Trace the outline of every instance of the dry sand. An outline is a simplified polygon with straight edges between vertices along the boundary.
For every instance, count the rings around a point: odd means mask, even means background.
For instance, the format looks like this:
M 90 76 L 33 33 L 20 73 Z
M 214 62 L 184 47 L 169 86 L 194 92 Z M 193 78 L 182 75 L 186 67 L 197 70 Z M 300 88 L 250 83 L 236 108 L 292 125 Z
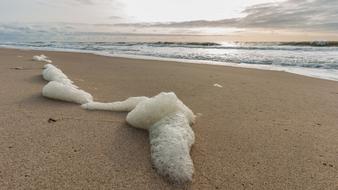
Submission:
M 196 113 L 202 114 L 193 127 L 196 135 L 196 142 L 191 152 L 195 167 L 193 183 L 184 188 L 196 190 L 201 189 L 338 189 L 338 82 L 328 81 L 279 72 L 216 66 L 157 61 L 149 61 L 104 57 L 89 54 L 31 51 L 0 49 L 0 189 L 174 189 L 179 188 L 168 183 L 153 170 L 151 164 L 147 132 L 129 127 L 125 122 L 125 113 L 95 111 L 91 112 L 81 109 L 78 105 L 46 99 L 41 96 L 41 89 L 46 83 L 41 77 L 42 63 L 31 61 L 32 56 L 43 53 L 48 56 L 79 86 L 93 95 L 97 101 L 113 101 L 141 95 L 152 96 L 162 91 L 173 91 Z M 213 87 L 215 83 L 221 84 L 223 88 Z M 57 120 L 48 122 L 49 118 Z

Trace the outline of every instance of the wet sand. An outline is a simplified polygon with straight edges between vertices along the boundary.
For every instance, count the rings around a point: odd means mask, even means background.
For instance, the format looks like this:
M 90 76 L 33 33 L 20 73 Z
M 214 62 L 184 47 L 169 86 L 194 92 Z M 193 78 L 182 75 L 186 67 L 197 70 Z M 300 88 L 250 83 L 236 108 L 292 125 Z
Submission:
M 195 64 L 105 57 L 89 54 L 0 49 L 0 189 L 182 189 L 271 189 L 338 189 L 338 82 L 316 79 L 282 72 Z M 46 99 L 41 96 L 41 89 L 46 83 L 41 76 L 43 63 L 31 61 L 32 55 L 45 54 L 79 86 L 90 93 L 99 101 L 117 101 L 132 96 L 153 96 L 163 91 L 172 91 L 199 116 L 193 129 L 197 138 L 191 153 L 194 162 L 195 172 L 192 184 L 182 187 L 173 186 L 157 174 L 151 166 L 147 132 L 130 127 L 125 122 L 126 113 L 82 110 L 79 105 Z M 214 83 L 221 84 L 223 88 L 215 87 Z

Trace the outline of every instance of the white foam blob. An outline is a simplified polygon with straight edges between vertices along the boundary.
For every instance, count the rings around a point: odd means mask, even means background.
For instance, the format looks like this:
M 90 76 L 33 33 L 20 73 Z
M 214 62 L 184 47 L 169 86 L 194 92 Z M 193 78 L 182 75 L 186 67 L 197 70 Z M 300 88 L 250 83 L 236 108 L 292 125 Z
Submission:
M 54 99 L 82 104 L 88 103 L 93 101 L 93 97 L 88 93 L 82 90 L 76 88 L 70 85 L 64 84 L 56 81 L 52 81 L 50 82 L 42 88 L 42 95 L 48 98 Z
M 43 55 L 37 56 L 39 55 L 33 56 L 32 60 L 42 62 L 52 63 L 52 61 L 46 56 L 42 54 Z
M 191 110 L 181 102 L 173 92 L 165 93 L 163 92 L 158 95 L 147 100 L 141 102 L 128 114 L 126 119 L 129 124 L 135 127 L 148 130 L 151 126 L 163 118 L 171 114 L 179 111 L 183 113 L 186 117 L 188 119 L 189 123 L 193 123 L 195 119 L 195 116 Z
M 195 117 L 192 111 L 179 100 L 174 92 L 165 93 L 163 92 L 158 95 L 143 101 L 136 105 L 136 106 L 127 116 L 127 122 L 134 127 L 148 130 L 150 135 L 151 155 L 152 162 L 159 174 L 167 178 L 171 181 L 177 183 L 183 183 L 191 181 L 194 169 L 192 160 L 190 156 L 190 150 L 195 138 L 192 130 L 190 124 L 194 123 Z
M 73 84 L 73 81 L 72 81 L 59 69 L 58 68 L 51 64 L 47 64 L 43 67 L 45 68 L 42 73 L 43 78 L 48 81 L 55 81 L 72 86 L 76 88 L 79 88 Z
M 52 64 L 46 64 L 43 66 L 44 69 L 52 67 L 58 68 Z
M 193 132 L 189 125 L 189 122 L 184 113 L 178 112 L 169 115 L 163 118 L 152 126 L 149 130 L 149 134 L 151 147 L 151 156 L 152 162 L 156 169 L 159 174 L 166 177 L 171 181 L 177 183 L 185 183 L 191 181 L 194 171 L 193 162 L 190 156 L 190 151 L 191 147 L 195 140 L 195 137 Z
M 126 101 L 121 101 L 109 103 L 91 102 L 82 105 L 81 107 L 85 109 L 92 110 L 96 110 L 115 111 L 130 111 L 134 109 L 137 105 L 138 104 L 143 101 L 150 99 L 147 97 L 141 96 L 143 97 L 131 97 L 125 100 Z

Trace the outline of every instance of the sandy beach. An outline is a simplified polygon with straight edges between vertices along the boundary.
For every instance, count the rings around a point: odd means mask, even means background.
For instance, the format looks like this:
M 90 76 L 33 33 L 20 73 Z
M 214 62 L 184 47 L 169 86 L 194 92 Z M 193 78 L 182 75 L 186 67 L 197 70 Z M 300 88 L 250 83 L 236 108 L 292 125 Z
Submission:
M 0 49 L 0 189 L 183 189 L 255 189 L 260 190 L 281 189 L 338 189 L 338 82 L 311 78 L 282 72 L 208 65 L 105 57 L 91 54 Z M 192 127 L 197 138 L 191 152 L 195 170 L 193 182 L 185 187 L 173 186 L 157 174 L 151 165 L 148 132 L 130 127 L 125 121 L 126 113 L 95 111 L 87 111 L 75 104 L 45 99 L 41 94 L 41 89 L 47 82 L 42 79 L 41 74 L 43 63 L 31 61 L 32 56 L 43 54 L 50 57 L 54 64 L 60 68 L 80 87 L 93 95 L 96 101 L 108 102 L 122 100 L 132 96 L 153 96 L 164 91 L 174 91 L 180 99 L 198 115 L 196 124 Z M 223 87 L 214 87 L 215 82 Z

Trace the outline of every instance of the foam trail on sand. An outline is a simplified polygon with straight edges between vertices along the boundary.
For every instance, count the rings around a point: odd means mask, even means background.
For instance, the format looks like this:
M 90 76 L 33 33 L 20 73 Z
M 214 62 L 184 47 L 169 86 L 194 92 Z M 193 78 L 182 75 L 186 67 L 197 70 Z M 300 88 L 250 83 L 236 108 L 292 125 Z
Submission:
M 78 87 L 74 85 L 73 86 L 73 81 L 72 81 L 59 69 L 53 65 L 51 64 L 46 64 L 42 73 L 44 79 L 50 82 L 42 88 L 42 95 L 48 98 L 60 100 L 77 103 L 80 104 L 85 104 L 93 101 L 93 99 L 92 95 L 82 90 L 78 89 Z
M 194 141 L 194 134 L 190 126 L 195 120 L 195 116 L 191 110 L 181 102 L 173 92 L 168 93 L 161 93 L 158 95 L 147 100 L 140 102 L 127 116 L 127 122 L 134 127 L 148 130 L 150 134 L 151 154 L 152 162 L 159 174 L 166 177 L 171 181 L 177 183 L 183 183 L 191 181 L 194 169 L 193 168 L 193 163 L 190 156 L 190 149 Z
M 178 183 L 183 183 L 191 181 L 194 169 L 192 160 L 190 156 L 190 151 L 191 147 L 195 140 L 195 137 L 187 119 L 183 113 L 174 113 L 162 119 L 158 122 L 153 125 L 149 130 L 150 141 L 151 147 L 151 154 L 152 162 L 156 169 L 158 173 L 169 178 L 169 180 Z
M 42 54 L 43 55 L 37 56 L 39 55 L 33 56 L 32 60 L 42 62 L 52 63 L 51 59 L 50 61 L 48 57 Z
M 42 95 L 49 98 L 54 99 L 82 104 L 88 103 L 93 101 L 93 97 L 88 93 L 82 90 L 76 88 L 72 86 L 55 81 L 50 82 L 42 88 Z
M 146 129 L 148 130 L 151 126 L 164 117 L 176 112 L 180 112 L 184 113 L 190 123 L 194 123 L 195 119 L 195 116 L 192 111 L 181 102 L 173 92 L 167 93 L 162 93 L 148 100 L 143 101 L 138 104 L 127 116 L 127 122 L 133 126 L 137 128 Z
M 131 97 L 123 101 L 108 103 L 93 102 L 93 97 L 88 93 L 76 87 L 61 70 L 50 64 L 44 65 L 43 77 L 50 82 L 42 88 L 42 92 L 43 96 L 54 99 L 82 104 L 82 108 L 90 110 L 128 111 L 130 111 L 126 119 L 129 124 L 137 128 L 145 129 L 149 131 L 151 150 L 151 160 L 157 171 L 161 175 L 168 178 L 172 182 L 180 184 L 192 181 L 193 172 L 194 172 L 193 162 L 190 156 L 190 150 L 195 140 L 194 132 L 189 125 L 195 122 L 195 115 L 173 92 L 165 93 L 163 92 L 151 98 L 145 97 Z
M 45 68 L 42 73 L 43 78 L 48 81 L 55 81 L 72 86 L 76 88 L 78 88 L 77 86 L 73 85 L 73 81 L 72 81 L 59 69 L 53 65 L 49 64 L 47 64 L 43 67 Z
M 150 99 L 147 97 L 141 96 L 143 97 L 131 97 L 125 100 L 126 101 L 121 101 L 109 103 L 91 102 L 82 105 L 81 107 L 85 109 L 92 110 L 96 110 L 115 111 L 130 111 L 134 109 L 137 105 L 138 104 L 143 101 Z

